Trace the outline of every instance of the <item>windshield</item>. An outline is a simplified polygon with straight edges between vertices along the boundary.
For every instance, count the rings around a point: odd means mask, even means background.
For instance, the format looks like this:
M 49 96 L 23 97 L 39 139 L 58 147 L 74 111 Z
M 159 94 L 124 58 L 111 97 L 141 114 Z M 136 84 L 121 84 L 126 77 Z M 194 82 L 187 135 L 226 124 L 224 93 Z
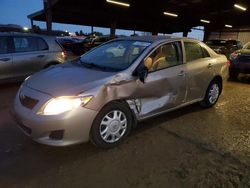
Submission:
M 209 40 L 208 42 L 207 40 L 207 45 L 210 46 L 225 46 L 226 42 L 225 40 Z
M 96 67 L 100 67 L 120 71 L 125 69 L 128 68 L 151 43 L 149 42 L 138 41 L 132 40 L 116 40 L 96 48 L 88 53 L 84 55 L 80 59 L 82 63 L 91 65 Z
M 244 46 L 244 49 L 249 49 L 250 51 L 250 42 L 248 43 Z

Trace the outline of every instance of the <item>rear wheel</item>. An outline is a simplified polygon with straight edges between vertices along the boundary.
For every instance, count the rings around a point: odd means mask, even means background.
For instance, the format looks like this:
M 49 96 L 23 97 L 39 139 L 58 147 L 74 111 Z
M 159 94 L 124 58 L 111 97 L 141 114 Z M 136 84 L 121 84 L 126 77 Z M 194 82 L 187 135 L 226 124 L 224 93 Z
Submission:
M 97 147 L 101 148 L 106 149 L 114 147 L 123 141 L 127 136 L 130 132 L 132 127 L 132 117 L 130 109 L 126 105 L 119 103 L 114 102 L 104 107 L 99 113 L 94 121 L 94 122 L 92 126 L 90 136 L 91 140 Z
M 213 80 L 208 87 L 206 93 L 205 98 L 200 102 L 201 106 L 205 107 L 206 108 L 213 106 L 217 102 L 221 92 L 221 83 L 219 81 L 215 80 Z

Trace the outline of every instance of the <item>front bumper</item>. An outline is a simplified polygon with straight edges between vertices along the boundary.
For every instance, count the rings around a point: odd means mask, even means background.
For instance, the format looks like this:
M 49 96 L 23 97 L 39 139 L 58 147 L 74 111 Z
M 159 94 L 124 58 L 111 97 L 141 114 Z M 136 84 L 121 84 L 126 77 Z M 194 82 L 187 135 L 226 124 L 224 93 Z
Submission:
M 89 140 L 89 135 L 92 124 L 98 112 L 93 110 L 88 109 L 83 107 L 80 107 L 71 111 L 56 115 L 47 116 L 43 115 L 38 115 L 37 113 L 42 106 L 47 101 L 52 98 L 52 96 L 29 88 L 23 85 L 18 92 L 16 96 L 14 105 L 12 113 L 16 121 L 23 132 L 34 140 L 40 143 L 48 145 L 59 146 L 63 146 L 86 142 Z M 20 92 L 24 95 L 35 99 L 39 99 L 39 102 L 31 109 L 26 107 L 21 103 L 19 98 Z

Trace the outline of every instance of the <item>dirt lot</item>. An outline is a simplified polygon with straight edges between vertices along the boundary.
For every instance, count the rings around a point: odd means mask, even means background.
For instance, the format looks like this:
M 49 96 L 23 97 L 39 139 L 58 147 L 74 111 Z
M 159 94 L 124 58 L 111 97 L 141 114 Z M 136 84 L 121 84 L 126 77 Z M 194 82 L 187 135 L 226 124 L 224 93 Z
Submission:
M 41 145 L 34 142 L 25 136 L 16 126 L 16 125 L 8 113 L 19 84 L 0 85 L 0 187 L 32 187 L 122 187 L 246 187 L 250 187 L 250 77 L 240 77 L 240 81 L 230 81 L 225 84 L 224 91 L 219 101 L 215 107 L 208 109 L 203 109 L 197 104 L 140 123 L 138 128 L 133 132 L 125 142 L 116 148 L 109 150 L 101 150 L 97 149 L 89 143 L 68 147 L 58 148 Z

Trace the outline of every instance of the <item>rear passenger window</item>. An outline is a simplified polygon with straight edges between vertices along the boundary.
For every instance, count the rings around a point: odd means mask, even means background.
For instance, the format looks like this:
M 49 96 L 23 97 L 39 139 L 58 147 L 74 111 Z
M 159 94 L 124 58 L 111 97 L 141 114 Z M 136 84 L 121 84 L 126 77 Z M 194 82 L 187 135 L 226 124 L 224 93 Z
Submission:
M 38 47 L 36 38 L 32 37 L 14 37 L 14 42 L 15 52 L 25 52 L 34 51 L 38 50 Z
M 186 61 L 188 62 L 203 58 L 210 57 L 210 56 L 206 49 L 201 46 L 200 45 L 199 43 L 189 42 L 184 42 L 185 49 L 186 53 Z
M 0 54 L 4 54 L 8 53 L 8 37 L 0 37 Z
M 42 39 L 41 38 L 37 38 L 38 42 L 38 49 L 39 51 L 48 50 L 48 46 L 46 42 Z

